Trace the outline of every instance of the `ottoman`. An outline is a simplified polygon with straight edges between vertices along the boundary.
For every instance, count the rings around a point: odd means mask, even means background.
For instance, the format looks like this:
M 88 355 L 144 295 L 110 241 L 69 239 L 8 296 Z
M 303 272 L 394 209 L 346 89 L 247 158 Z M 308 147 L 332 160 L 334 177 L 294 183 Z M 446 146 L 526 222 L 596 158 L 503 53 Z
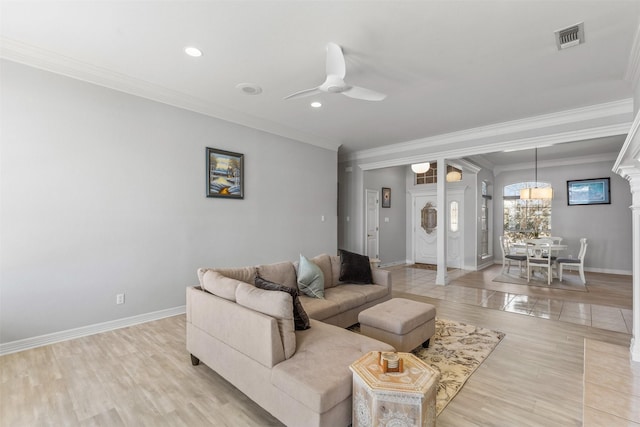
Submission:
M 436 310 L 433 305 L 400 298 L 394 298 L 360 312 L 358 316 L 361 333 L 367 336 L 384 342 L 394 346 L 398 352 L 409 352 L 420 345 L 428 347 L 430 338 L 435 332 L 435 322 Z

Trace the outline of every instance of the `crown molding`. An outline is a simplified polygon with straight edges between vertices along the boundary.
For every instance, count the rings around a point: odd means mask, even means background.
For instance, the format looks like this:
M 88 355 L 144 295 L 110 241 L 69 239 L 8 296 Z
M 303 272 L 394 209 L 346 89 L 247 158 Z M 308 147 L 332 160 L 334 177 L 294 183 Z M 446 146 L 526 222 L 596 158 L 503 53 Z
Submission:
M 635 117 L 634 121 L 617 158 L 612 169 L 616 173 L 624 177 L 626 177 L 631 169 L 635 169 L 640 170 L 640 111 Z
M 610 136 L 627 134 L 631 126 L 631 123 L 621 123 L 619 124 L 609 125 L 534 137 L 517 139 L 483 144 L 477 144 L 472 147 L 468 147 L 443 149 L 442 151 L 396 158 L 387 159 L 379 161 L 367 162 L 359 164 L 360 169 L 366 170 L 403 165 L 422 162 L 431 161 L 435 158 L 456 159 L 477 155 L 489 152 L 519 149 L 525 149 L 532 148 L 543 145 L 549 145 Z
M 299 131 L 295 129 L 224 107 L 203 99 L 180 92 L 171 90 L 156 84 L 144 80 L 138 79 L 81 61 L 47 50 L 6 38 L 0 37 L 0 58 L 5 59 L 100 86 L 201 114 L 272 134 L 334 151 L 337 151 L 341 143 Z
M 538 169 L 544 168 L 565 166 L 603 162 L 612 162 L 617 158 L 617 153 L 613 152 L 586 156 L 579 156 L 571 158 L 556 159 L 537 162 Z M 496 166 L 494 169 L 494 177 L 504 172 L 527 169 L 533 168 L 533 162 L 526 162 L 524 163 L 513 164 L 504 166 Z
M 633 113 L 633 98 L 620 100 L 548 114 L 491 125 L 474 128 L 426 138 L 351 153 L 346 160 L 363 160 L 376 157 L 393 155 L 423 149 L 428 149 L 433 152 L 434 148 L 479 140 L 486 138 L 494 138 L 535 130 L 539 131 L 557 126 L 579 123 L 609 117 L 621 117 L 625 119 Z

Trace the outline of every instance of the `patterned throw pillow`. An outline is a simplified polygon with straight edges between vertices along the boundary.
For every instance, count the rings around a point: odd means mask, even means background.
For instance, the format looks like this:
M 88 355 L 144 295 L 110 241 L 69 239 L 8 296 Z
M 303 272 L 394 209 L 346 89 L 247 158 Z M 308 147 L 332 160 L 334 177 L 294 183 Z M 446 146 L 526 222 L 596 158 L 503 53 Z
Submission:
M 305 330 L 310 328 L 309 318 L 302 305 L 299 299 L 297 289 L 293 289 L 287 286 L 271 282 L 257 275 L 255 276 L 255 286 L 260 289 L 287 292 L 292 296 L 293 302 L 293 309 L 295 330 Z

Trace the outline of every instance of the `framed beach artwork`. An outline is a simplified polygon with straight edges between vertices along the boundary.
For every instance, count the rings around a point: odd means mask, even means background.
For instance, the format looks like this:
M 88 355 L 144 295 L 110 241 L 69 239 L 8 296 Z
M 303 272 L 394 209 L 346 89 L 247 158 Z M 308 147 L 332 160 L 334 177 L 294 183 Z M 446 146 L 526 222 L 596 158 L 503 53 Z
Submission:
M 610 189 L 610 178 L 598 178 L 596 179 L 588 179 L 567 181 L 567 198 L 569 206 L 584 205 L 611 204 Z
M 207 192 L 207 197 L 213 197 L 237 199 L 243 199 L 244 195 L 244 154 L 238 153 L 206 147 L 206 154 Z

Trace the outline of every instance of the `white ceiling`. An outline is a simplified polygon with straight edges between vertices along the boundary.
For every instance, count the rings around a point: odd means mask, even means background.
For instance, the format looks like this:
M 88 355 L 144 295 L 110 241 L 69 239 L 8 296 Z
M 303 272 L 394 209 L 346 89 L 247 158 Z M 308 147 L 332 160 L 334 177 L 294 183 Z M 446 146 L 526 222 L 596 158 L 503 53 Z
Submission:
M 346 153 L 487 125 L 632 97 L 632 85 L 628 79 L 629 57 L 640 17 L 640 1 L 353 1 L 5 1 L 0 4 L 1 56 L 86 80 L 317 145 L 340 149 Z M 359 101 L 335 93 L 308 98 L 284 100 L 285 95 L 319 85 L 324 80 L 326 43 L 331 41 L 343 46 L 347 70 L 346 82 L 388 94 L 382 102 Z M 556 48 L 553 31 L 584 21 L 586 43 L 561 51 Z M 252 97 L 235 88 L 240 82 L 261 85 L 263 93 Z M 182 50 L 189 45 L 198 46 L 205 54 L 200 58 L 189 58 Z M 323 107 L 315 110 L 308 105 L 313 100 L 321 100 Z

